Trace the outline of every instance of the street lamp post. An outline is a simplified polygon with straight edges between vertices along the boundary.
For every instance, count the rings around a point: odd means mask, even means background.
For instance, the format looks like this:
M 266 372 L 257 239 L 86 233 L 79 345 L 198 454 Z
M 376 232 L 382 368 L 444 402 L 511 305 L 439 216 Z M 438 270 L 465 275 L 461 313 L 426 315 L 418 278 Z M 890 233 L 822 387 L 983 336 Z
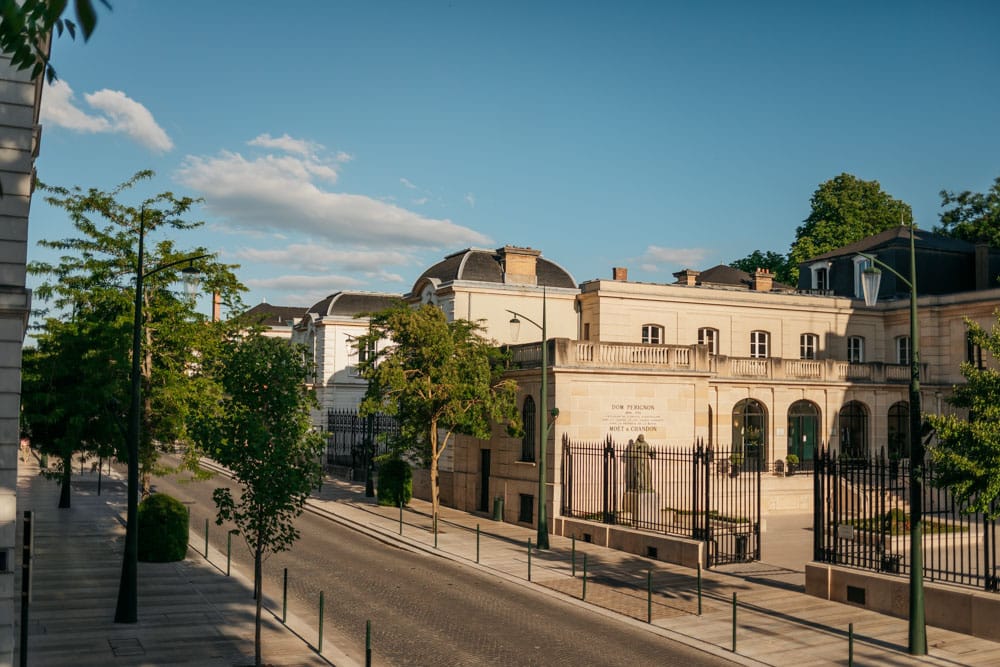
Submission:
M 139 452 L 141 397 L 141 371 L 140 367 L 143 294 L 144 279 L 163 270 L 208 257 L 204 255 L 188 257 L 159 266 L 147 272 L 143 271 L 146 210 L 143 206 L 140 215 L 134 303 L 134 313 L 132 335 L 132 354 L 130 376 L 130 400 L 126 438 L 127 464 L 127 510 L 125 544 L 118 596 L 114 622 L 119 623 L 137 623 L 137 581 L 138 545 L 137 512 L 139 488 Z M 193 269 L 183 269 L 188 278 L 198 273 Z M 193 291 L 194 279 L 188 279 L 188 286 Z
M 541 376 L 539 422 L 540 441 L 539 448 L 538 473 L 538 511 L 536 549 L 549 549 L 549 543 L 547 521 L 547 447 L 549 432 L 552 427 L 547 415 L 548 395 L 547 396 L 548 374 L 546 296 L 545 288 L 543 286 L 543 296 L 542 323 L 540 324 L 514 311 L 506 310 L 514 316 L 510 321 L 512 336 L 516 341 L 518 335 L 521 318 L 539 328 L 542 334 L 541 351 Z M 553 418 L 558 415 L 558 411 L 553 408 L 552 413 Z
M 925 454 L 921 433 L 921 419 L 919 373 L 919 341 L 915 249 L 914 236 L 915 228 L 911 218 L 910 233 L 910 274 L 908 279 L 883 262 L 870 255 L 858 253 L 872 261 L 873 266 L 863 270 L 862 285 L 866 305 L 873 306 L 877 302 L 881 273 L 873 264 L 879 264 L 892 273 L 910 289 L 910 355 L 911 375 L 909 388 L 910 446 L 910 467 L 909 472 L 910 494 L 910 551 L 911 559 L 909 585 L 909 617 L 908 650 L 911 655 L 925 655 L 927 651 L 923 580 L 922 508 L 925 467 Z

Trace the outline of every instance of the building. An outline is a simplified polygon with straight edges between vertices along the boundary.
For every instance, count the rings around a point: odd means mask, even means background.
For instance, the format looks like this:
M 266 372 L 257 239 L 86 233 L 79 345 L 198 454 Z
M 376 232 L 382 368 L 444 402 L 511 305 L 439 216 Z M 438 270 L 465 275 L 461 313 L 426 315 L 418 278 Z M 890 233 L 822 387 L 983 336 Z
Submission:
M 264 336 L 278 337 L 286 339 L 291 339 L 294 326 L 304 317 L 306 308 L 297 306 L 278 306 L 263 302 L 242 313 L 239 317 L 247 323 L 264 327 Z M 219 320 L 217 295 L 213 308 L 213 319 Z
M 0 664 L 13 664 L 15 601 L 14 581 L 17 473 L 19 438 L 21 348 L 26 329 L 31 302 L 30 290 L 25 287 L 28 222 L 33 187 L 34 161 L 38 154 L 41 131 L 38 121 L 43 81 L 30 79 L 30 70 L 18 71 L 11 67 L 8 55 L 0 55 L 0 183 L 3 193 L 0 203 L 0 341 L 2 352 L 0 356 Z

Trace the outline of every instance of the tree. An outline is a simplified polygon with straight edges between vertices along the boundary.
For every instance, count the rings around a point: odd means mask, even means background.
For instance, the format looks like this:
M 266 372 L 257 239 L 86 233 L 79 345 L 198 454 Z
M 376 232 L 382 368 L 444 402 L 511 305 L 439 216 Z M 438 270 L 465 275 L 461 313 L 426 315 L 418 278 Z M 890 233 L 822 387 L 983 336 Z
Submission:
M 448 322 L 440 308 L 426 304 L 415 309 L 399 305 L 371 315 L 370 334 L 359 338 L 358 346 L 371 346 L 381 340 L 391 340 L 392 344 L 377 351 L 362 364 L 362 375 L 370 382 L 361 409 L 362 414 L 381 412 L 397 416 L 400 426 L 400 440 L 395 447 L 417 455 L 430 467 L 433 513 L 436 518 L 439 507 L 439 459 L 456 433 L 484 439 L 490 438 L 492 423 L 503 422 L 517 426 L 516 382 L 503 378 L 503 357 L 499 349 L 484 338 L 478 325 L 466 320 Z
M 119 343 L 128 339 L 114 340 L 113 331 L 84 312 L 76 312 L 68 322 L 51 318 L 36 339 L 36 345 L 25 349 L 22 358 L 22 426 L 24 433 L 41 452 L 61 459 L 61 469 L 55 476 L 61 481 L 59 508 L 71 507 L 72 458 L 75 453 L 92 452 L 102 457 L 110 454 L 120 440 L 123 426 L 114 408 L 119 399 L 120 390 L 127 378 L 126 348 Z
M 949 403 L 967 413 L 967 419 L 957 415 L 929 415 L 927 419 L 936 433 L 936 443 L 931 446 L 930 452 L 940 475 L 938 485 L 951 490 L 959 499 L 969 502 L 969 511 L 983 513 L 993 519 L 1000 515 L 1000 456 L 1000 370 L 963 363 L 961 371 L 967 383 L 955 387 L 953 395 L 948 398 Z M 988 331 L 974 322 L 967 320 L 969 342 L 991 352 L 994 359 L 1000 359 L 1000 320 Z
M 84 41 L 88 41 L 96 27 L 97 17 L 93 0 L 73 0 L 77 22 L 63 17 L 69 0 L 2 0 L 0 7 L 0 50 L 11 57 L 11 65 L 20 70 L 31 68 L 33 80 L 45 72 L 50 84 L 57 76 L 49 61 L 50 39 L 54 29 L 58 37 L 65 31 L 74 39 L 78 25 Z M 111 7 L 107 0 L 98 0 L 110 11 Z
M 142 170 L 110 192 L 38 185 L 49 204 L 66 210 L 79 236 L 75 238 L 39 241 L 39 245 L 62 252 L 59 263 L 32 262 L 28 272 L 45 277 L 35 293 L 62 317 L 66 311 L 84 313 L 108 335 L 92 337 L 90 348 L 125 365 L 124 376 L 120 376 L 114 399 L 103 408 L 115 412 L 123 424 L 128 404 L 128 350 L 119 348 L 130 339 L 134 311 L 133 294 L 138 262 L 139 232 L 150 238 L 166 230 L 187 231 L 202 224 L 183 220 L 197 200 L 164 192 L 132 205 L 120 203 L 116 198 L 155 174 Z M 167 237 L 145 249 L 141 364 L 142 396 L 140 454 L 143 488 L 146 492 L 159 455 L 158 445 L 166 446 L 185 440 L 188 415 L 206 390 L 204 378 L 192 377 L 190 370 L 217 345 L 232 323 L 209 323 L 196 311 L 194 301 L 171 290 L 187 257 L 208 256 L 204 247 L 180 250 Z M 232 272 L 233 266 L 221 264 L 208 257 L 197 262 L 207 290 L 220 293 L 230 308 L 238 308 L 241 285 Z M 118 458 L 127 460 L 125 446 L 118 448 Z M 47 326 L 60 319 L 50 317 Z
M 955 238 L 973 242 L 986 242 L 995 247 L 1000 247 L 1000 177 L 997 177 L 989 191 L 984 194 L 965 191 L 958 194 L 948 191 L 941 190 L 942 207 L 955 205 L 940 214 L 941 226 L 935 228 L 935 231 Z
M 789 265 L 788 278 L 793 286 L 798 280 L 798 265 L 808 259 L 894 227 L 913 217 L 909 205 L 883 192 L 878 181 L 864 181 L 850 174 L 842 174 L 821 184 L 811 197 L 811 213 L 796 230 L 796 238 L 791 247 L 788 258 Z
M 261 663 L 262 563 L 268 555 L 289 549 L 300 534 L 294 525 L 310 492 L 321 480 L 320 458 L 324 444 L 320 435 L 311 429 L 310 410 L 316 403 L 314 394 L 303 385 L 309 369 L 304 348 L 254 332 L 230 340 L 224 345 L 218 358 L 206 364 L 205 372 L 216 378 L 220 392 L 214 401 L 203 408 L 194 431 L 196 441 L 207 455 L 230 470 L 242 490 L 237 500 L 227 488 L 218 488 L 212 493 L 217 506 L 217 524 L 232 520 L 254 557 L 254 583 L 256 603 L 255 664 Z
M 790 277 L 788 257 L 779 253 L 772 251 L 763 252 L 758 249 L 743 258 L 732 261 L 729 265 L 745 272 L 752 274 L 758 269 L 769 269 L 778 282 L 787 283 Z

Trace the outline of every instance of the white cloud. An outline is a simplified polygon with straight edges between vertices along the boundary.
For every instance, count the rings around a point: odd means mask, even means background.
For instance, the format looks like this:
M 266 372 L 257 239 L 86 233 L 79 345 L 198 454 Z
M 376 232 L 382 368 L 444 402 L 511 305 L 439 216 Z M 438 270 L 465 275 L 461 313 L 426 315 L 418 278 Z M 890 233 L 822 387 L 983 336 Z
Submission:
M 417 186 L 407 179 L 405 178 L 400 178 L 400 183 L 409 189 L 417 189 Z
M 336 162 L 341 163 L 346 163 L 352 161 L 354 158 L 354 156 L 348 153 L 339 150 L 335 157 Z
M 293 244 L 284 248 L 272 249 L 243 248 L 232 253 L 233 258 L 242 261 L 267 263 L 295 267 L 302 270 L 322 272 L 333 268 L 360 272 L 376 275 L 393 275 L 382 273 L 383 268 L 387 266 L 406 266 L 412 264 L 412 258 L 405 253 L 392 251 L 337 250 L 314 244 Z
M 167 152 L 173 148 L 173 143 L 165 131 L 158 125 L 150 111 L 142 104 L 130 98 L 124 92 L 105 89 L 84 95 L 85 103 L 102 114 L 89 114 L 76 105 L 72 88 L 63 81 L 57 81 L 47 87 L 42 99 L 41 118 L 43 123 L 85 133 L 118 133 L 126 135 L 139 144 L 155 152 Z
M 469 205 L 469 206 L 474 208 L 476 204 L 476 199 L 472 192 L 465 195 L 465 200 Z
M 684 268 L 693 268 L 698 266 L 708 254 L 707 249 L 697 248 L 669 248 L 650 245 L 639 259 L 643 270 L 654 272 L 669 268 L 679 267 Z
M 422 197 L 412 200 L 413 205 L 423 205 L 427 203 L 428 201 L 428 197 Z
M 202 195 L 209 210 L 224 219 L 231 226 L 247 230 L 297 232 L 330 242 L 405 249 L 415 247 L 432 248 L 490 244 L 490 239 L 484 235 L 446 219 L 433 219 L 365 195 L 335 192 L 323 188 L 318 181 L 335 182 L 338 172 L 320 157 L 270 154 L 247 157 L 237 152 L 223 151 L 213 156 L 187 155 L 175 175 L 179 182 Z M 297 140 L 280 138 L 279 143 L 288 144 Z
M 313 156 L 319 151 L 323 150 L 323 146 L 317 143 L 305 140 L 294 139 L 286 133 L 280 137 L 272 138 L 269 133 L 264 133 L 248 142 L 248 145 L 261 147 L 278 149 L 288 153 L 292 153 L 307 157 Z

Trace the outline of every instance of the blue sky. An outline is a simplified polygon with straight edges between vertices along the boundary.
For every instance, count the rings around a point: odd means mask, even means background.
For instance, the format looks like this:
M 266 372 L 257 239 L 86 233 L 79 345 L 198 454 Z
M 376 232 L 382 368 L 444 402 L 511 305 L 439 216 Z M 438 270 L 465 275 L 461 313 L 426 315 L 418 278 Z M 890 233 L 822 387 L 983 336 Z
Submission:
M 162 2 L 117 0 L 111 13 L 100 6 L 98 27 L 89 44 L 57 39 L 52 56 L 61 82 L 44 92 L 39 178 L 50 184 L 109 189 L 142 168 L 158 172 L 147 194 L 166 190 L 206 199 L 193 216 L 207 225 L 177 238 L 182 246 L 205 244 L 233 264 L 250 290 L 244 301 L 306 306 L 339 289 L 406 292 L 425 267 L 456 250 L 509 244 L 534 247 L 569 270 L 578 282 L 611 275 L 612 266 L 628 266 L 630 280 L 673 282 L 671 272 L 728 262 L 757 249 L 786 252 L 819 184 L 843 172 L 879 182 L 888 193 L 912 205 L 918 226 L 937 225 L 941 189 L 985 191 L 1000 173 L 1000 2 L 432 2 Z M 65 215 L 36 198 L 31 209 L 29 259 L 48 258 L 34 242 L 71 233 Z

